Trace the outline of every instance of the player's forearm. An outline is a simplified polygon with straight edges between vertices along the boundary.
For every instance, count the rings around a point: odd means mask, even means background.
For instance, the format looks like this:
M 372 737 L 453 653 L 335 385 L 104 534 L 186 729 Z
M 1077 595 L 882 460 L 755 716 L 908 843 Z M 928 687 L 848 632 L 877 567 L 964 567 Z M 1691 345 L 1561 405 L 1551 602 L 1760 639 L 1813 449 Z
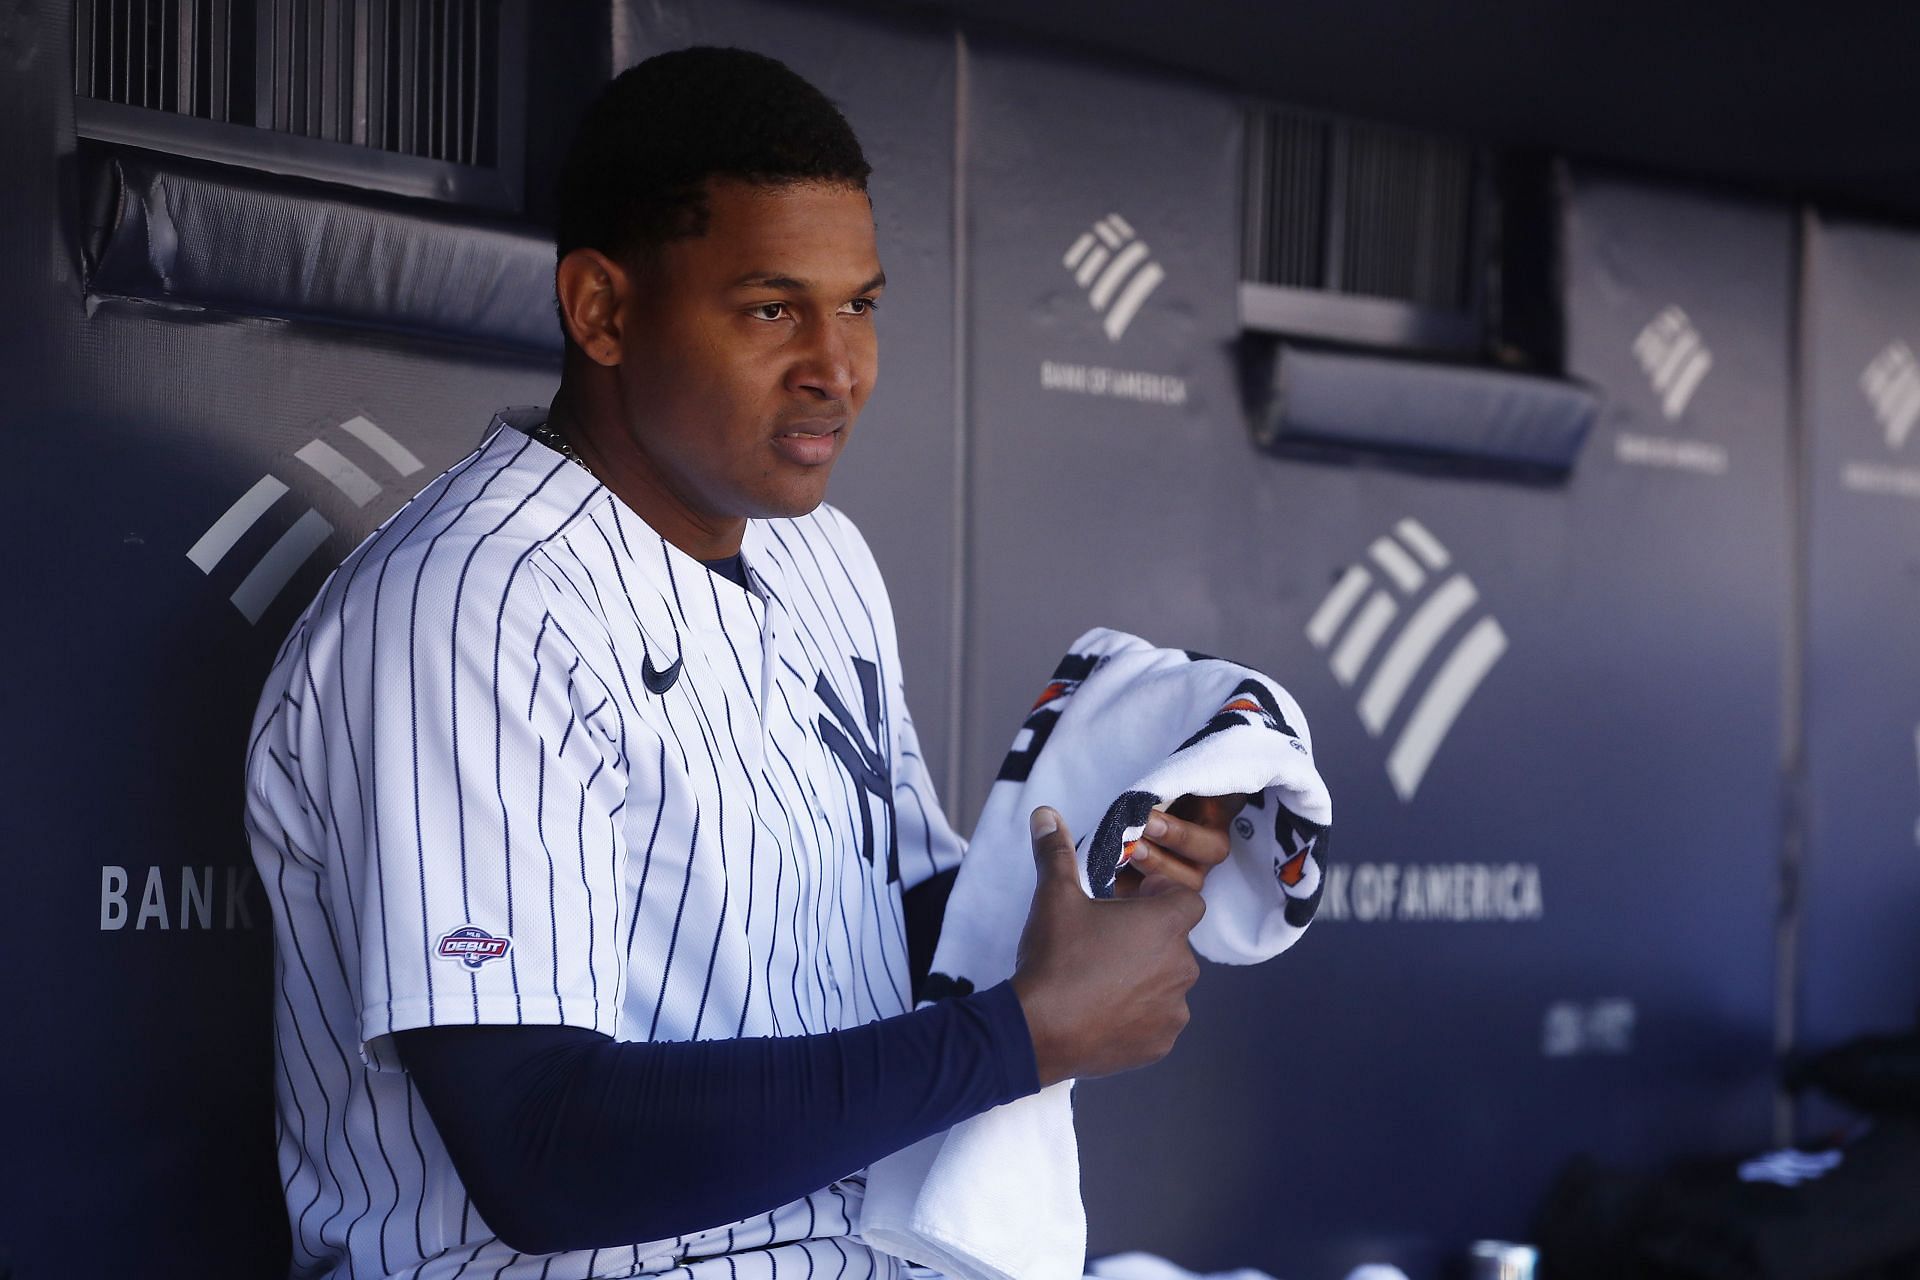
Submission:
M 813 1036 L 662 1044 L 619 1043 L 587 1030 L 550 1027 L 441 1027 L 399 1033 L 400 1052 L 481 1215 L 506 1242 L 526 1253 L 619 1246 L 690 1233 L 772 1210 L 956 1122 L 1038 1088 L 1033 1051 L 1018 1000 L 1006 986 L 849 1030 Z

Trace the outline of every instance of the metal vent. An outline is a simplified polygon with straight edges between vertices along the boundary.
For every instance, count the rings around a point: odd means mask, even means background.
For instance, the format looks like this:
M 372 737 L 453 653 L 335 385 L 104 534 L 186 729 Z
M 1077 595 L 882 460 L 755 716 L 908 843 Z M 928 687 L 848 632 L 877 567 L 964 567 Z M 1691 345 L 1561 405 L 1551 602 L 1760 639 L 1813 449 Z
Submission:
M 523 44 L 526 0 L 75 0 L 75 83 L 81 128 L 88 136 L 400 192 L 510 207 L 518 203 L 520 117 L 524 109 L 524 70 L 510 54 Z M 250 143 L 218 126 L 242 126 L 268 135 Z M 357 163 L 342 148 L 356 148 L 368 157 Z
M 243 124 L 253 124 L 253 0 L 79 0 L 75 16 L 75 93 L 95 100 L 164 111 L 202 119 Z
M 1246 279 L 1261 283 L 1396 300 L 1444 310 L 1465 310 L 1474 303 L 1477 151 L 1463 142 L 1273 110 L 1257 110 L 1249 120 L 1247 164 Z
M 1482 179 L 1483 155 L 1469 143 L 1261 106 L 1248 112 L 1243 229 L 1243 311 L 1257 314 L 1250 326 L 1392 345 L 1470 346 L 1478 338 L 1483 236 L 1488 220 Z
M 265 0 L 260 9 L 269 26 L 260 46 L 271 70 L 260 122 L 280 131 L 469 165 L 491 165 L 497 150 L 497 93 L 499 50 L 499 5 L 481 0 Z
M 1244 279 L 1303 288 L 1323 288 L 1328 282 L 1329 237 L 1327 221 L 1333 127 L 1329 122 L 1267 112 L 1254 112 L 1248 122 Z

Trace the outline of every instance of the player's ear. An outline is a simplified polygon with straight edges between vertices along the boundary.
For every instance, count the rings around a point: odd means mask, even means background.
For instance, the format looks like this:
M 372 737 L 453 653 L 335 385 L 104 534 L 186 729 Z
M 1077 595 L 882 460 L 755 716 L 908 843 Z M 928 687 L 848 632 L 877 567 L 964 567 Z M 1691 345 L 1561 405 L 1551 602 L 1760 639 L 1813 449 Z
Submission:
M 610 367 L 620 364 L 623 350 L 622 327 L 626 321 L 625 304 L 633 284 L 630 272 L 614 259 L 590 247 L 575 248 L 561 259 L 556 272 L 556 286 L 561 316 L 575 345 L 597 364 Z

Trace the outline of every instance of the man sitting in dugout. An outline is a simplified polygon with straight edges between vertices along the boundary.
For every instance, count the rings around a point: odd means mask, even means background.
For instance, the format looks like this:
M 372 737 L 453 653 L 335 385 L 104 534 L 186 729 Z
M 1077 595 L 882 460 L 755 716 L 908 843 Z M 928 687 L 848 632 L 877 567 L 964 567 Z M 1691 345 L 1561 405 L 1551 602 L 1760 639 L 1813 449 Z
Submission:
M 696 1278 L 911 1274 L 855 1236 L 866 1165 L 965 1118 L 1064 1078 L 1105 1075 L 1158 1060 L 1185 1026 L 1201 881 L 1226 855 L 1225 811 L 1213 805 L 1150 827 L 1116 901 L 1093 902 L 1078 888 L 1070 833 L 1043 807 L 1032 824 L 1040 879 L 1011 981 L 913 1010 L 963 843 L 946 823 L 916 745 L 886 591 L 867 547 L 848 518 L 822 503 L 828 478 L 875 383 L 881 271 L 860 143 L 829 101 L 778 61 L 738 50 L 693 48 L 654 57 L 614 79 L 571 143 L 559 183 L 557 293 L 567 352 L 550 408 L 501 411 L 481 446 L 430 484 L 339 566 L 294 628 L 262 692 L 247 767 L 248 836 L 272 905 L 278 961 L 279 1147 L 299 1276 L 599 1277 L 673 1270 Z

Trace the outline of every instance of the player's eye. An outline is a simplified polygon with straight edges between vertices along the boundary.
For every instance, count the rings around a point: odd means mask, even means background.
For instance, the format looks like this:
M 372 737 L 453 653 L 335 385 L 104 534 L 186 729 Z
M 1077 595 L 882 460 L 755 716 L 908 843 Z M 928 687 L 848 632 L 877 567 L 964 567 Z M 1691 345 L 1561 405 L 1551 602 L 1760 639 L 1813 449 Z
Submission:
M 769 321 L 777 321 L 788 317 L 788 304 L 781 302 L 767 302 L 756 305 L 749 309 L 748 314 L 754 318 Z
M 849 301 L 843 309 L 844 313 L 860 316 L 871 315 L 877 311 L 880 299 L 873 297 L 859 297 Z

